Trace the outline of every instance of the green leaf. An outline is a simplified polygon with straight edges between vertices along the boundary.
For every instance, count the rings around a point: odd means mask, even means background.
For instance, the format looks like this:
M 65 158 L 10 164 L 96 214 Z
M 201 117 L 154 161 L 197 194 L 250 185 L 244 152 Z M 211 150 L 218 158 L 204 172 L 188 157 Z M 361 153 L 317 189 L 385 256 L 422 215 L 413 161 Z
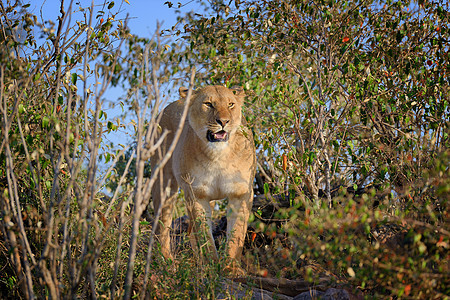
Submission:
M 110 161 L 111 157 L 110 153 L 106 153 L 105 158 L 105 163 L 108 163 Z
M 255 220 L 255 217 L 253 213 L 251 213 L 249 217 L 249 218 L 248 222 L 251 223 Z
M 265 182 L 263 187 L 264 189 L 264 193 L 266 196 L 269 192 L 269 184 L 266 182 Z
M 77 75 L 76 73 L 72 73 L 71 78 L 72 83 L 75 85 L 77 81 L 78 76 Z
M 27 135 L 26 140 L 29 145 L 31 145 L 33 142 L 33 136 L 31 135 Z
M 113 1 L 111 2 L 110 2 L 107 8 L 110 9 L 112 9 L 114 6 L 114 1 Z
M 423 236 L 419 233 L 415 235 L 414 238 L 414 242 L 416 243 L 420 241 L 422 237 Z
M 419 251 L 420 253 L 424 253 L 427 249 L 426 245 L 423 243 L 419 243 Z
M 140 221 L 140 224 L 143 226 L 147 226 L 151 224 L 151 223 L 145 220 L 141 220 L 143 221 Z
M 111 130 L 113 131 L 117 130 L 117 126 L 115 125 L 110 121 L 108 121 L 107 126 L 107 127 L 111 132 Z
M 43 128 L 47 128 L 49 125 L 49 118 L 46 116 L 45 115 L 42 119 L 42 126 Z

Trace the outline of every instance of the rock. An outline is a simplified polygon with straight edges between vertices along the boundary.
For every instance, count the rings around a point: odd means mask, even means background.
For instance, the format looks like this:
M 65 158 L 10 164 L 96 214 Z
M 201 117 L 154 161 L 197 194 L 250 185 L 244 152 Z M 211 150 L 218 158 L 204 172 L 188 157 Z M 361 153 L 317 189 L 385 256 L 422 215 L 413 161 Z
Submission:
M 303 300 L 320 299 L 324 299 L 322 298 L 325 293 L 321 291 L 313 290 L 311 290 L 307 292 L 304 292 L 294 297 L 293 300 Z
M 256 287 L 250 287 L 247 285 L 231 281 L 226 279 L 222 286 L 222 291 L 218 296 L 217 294 L 217 299 L 241 299 L 264 300 L 270 300 L 275 299 L 286 300 L 290 300 L 293 298 L 288 296 L 281 294 L 264 290 Z
M 307 292 L 307 293 L 313 289 L 325 291 L 329 284 L 329 278 L 319 278 L 316 282 L 312 282 L 306 281 L 302 279 L 292 280 L 284 278 L 274 278 L 254 277 L 248 276 L 244 278 L 234 278 L 233 281 L 237 282 L 246 283 L 250 283 L 263 289 L 292 297 L 298 295 L 303 292 Z
M 294 297 L 293 300 L 308 300 L 312 299 L 331 300 L 349 300 L 351 299 L 349 294 L 346 290 L 333 288 L 329 288 L 324 292 L 315 290 L 311 290 L 307 292 L 304 292 Z

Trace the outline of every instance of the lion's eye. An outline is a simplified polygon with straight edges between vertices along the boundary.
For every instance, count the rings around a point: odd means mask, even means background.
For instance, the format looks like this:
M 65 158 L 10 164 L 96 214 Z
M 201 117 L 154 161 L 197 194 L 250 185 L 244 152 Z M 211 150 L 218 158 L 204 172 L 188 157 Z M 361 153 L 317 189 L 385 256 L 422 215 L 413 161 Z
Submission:
M 211 108 L 213 108 L 213 104 L 210 102 L 204 102 L 203 104 L 208 107 Z
M 233 108 L 235 104 L 233 103 L 229 103 L 228 106 L 229 108 Z

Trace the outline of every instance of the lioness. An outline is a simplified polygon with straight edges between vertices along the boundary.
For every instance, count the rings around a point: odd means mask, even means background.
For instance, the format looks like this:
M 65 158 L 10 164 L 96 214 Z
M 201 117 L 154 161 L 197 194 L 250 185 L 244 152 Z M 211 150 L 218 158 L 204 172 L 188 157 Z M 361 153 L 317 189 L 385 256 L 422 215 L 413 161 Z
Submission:
M 157 231 L 163 255 L 167 257 L 171 257 L 169 232 L 172 220 L 174 204 L 179 186 L 184 190 L 186 205 L 190 219 L 191 234 L 190 239 L 193 248 L 205 247 L 214 259 L 218 259 L 211 228 L 211 201 L 228 198 L 227 221 L 227 252 L 232 261 L 236 262 L 242 252 L 249 214 L 251 210 L 253 198 L 252 184 L 255 173 L 255 149 L 251 131 L 242 125 L 241 107 L 244 99 L 244 92 L 241 88 L 231 89 L 221 86 L 207 86 L 193 92 L 186 121 L 182 133 L 171 158 L 164 168 L 162 174 L 155 184 L 152 191 L 155 213 L 160 208 L 163 195 L 165 199 Z M 158 155 L 153 156 L 151 162 L 153 170 L 172 142 L 176 130 L 179 125 L 188 89 L 181 87 L 179 91 L 182 99 L 172 103 L 163 110 L 159 124 L 163 131 L 166 129 L 170 132 Z M 205 231 L 208 244 L 202 244 L 200 233 Z

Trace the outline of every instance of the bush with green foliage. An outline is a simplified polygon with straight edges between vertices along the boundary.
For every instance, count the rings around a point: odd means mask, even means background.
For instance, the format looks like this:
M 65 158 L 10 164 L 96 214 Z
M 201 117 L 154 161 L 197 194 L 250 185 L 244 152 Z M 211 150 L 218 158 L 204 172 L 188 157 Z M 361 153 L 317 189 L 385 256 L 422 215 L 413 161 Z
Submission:
M 197 75 L 197 82 L 244 86 L 249 96 L 246 108 L 246 119 L 253 127 L 258 153 L 261 191 L 274 200 L 289 198 L 291 208 L 277 214 L 275 219 L 287 221 L 278 231 L 289 235 L 291 256 L 316 260 L 326 268 L 372 295 L 383 296 L 406 296 L 415 298 L 448 296 L 449 209 L 448 196 L 450 188 L 448 160 L 449 152 L 449 72 L 450 68 L 449 39 L 449 3 L 425 1 L 279 1 L 215 1 L 210 16 L 190 16 L 182 34 L 188 42 L 187 58 L 200 63 L 204 71 Z M 254 226 L 270 233 L 272 226 Z

